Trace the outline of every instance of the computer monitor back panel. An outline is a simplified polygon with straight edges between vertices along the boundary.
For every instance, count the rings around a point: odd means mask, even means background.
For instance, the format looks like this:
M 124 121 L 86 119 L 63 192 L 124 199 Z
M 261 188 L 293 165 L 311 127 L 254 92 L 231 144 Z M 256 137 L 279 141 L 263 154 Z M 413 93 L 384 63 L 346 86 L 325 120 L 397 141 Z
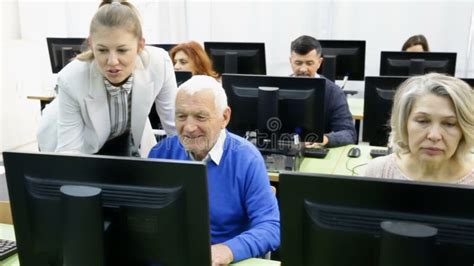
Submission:
M 461 78 L 461 79 L 470 85 L 473 90 L 474 88 L 474 78 Z
M 255 131 L 259 127 L 258 123 L 259 115 L 262 111 L 259 104 L 259 87 L 270 87 L 279 89 L 279 95 L 277 101 L 277 112 L 276 117 L 269 118 L 265 123 L 266 131 L 277 138 L 287 138 L 291 135 L 296 133 L 300 135 L 300 141 L 321 141 L 324 131 L 324 117 L 325 79 L 294 77 L 281 77 L 254 75 L 224 74 L 222 78 L 222 82 L 228 98 L 228 102 L 232 112 L 232 117 L 228 126 L 229 130 L 239 135 L 244 136 L 247 131 Z
M 155 103 L 153 103 L 148 116 L 152 127 L 154 129 L 162 129 L 161 121 L 157 113 Z M 178 87 L 183 83 L 192 77 L 192 72 L 188 71 L 174 71 L 175 73 L 176 82 Z
M 382 230 L 379 225 L 383 221 L 402 221 L 428 225 L 439 229 L 434 242 L 434 251 L 430 258 L 437 262 L 436 266 L 471 266 L 474 260 L 474 213 L 472 209 L 474 202 L 474 188 L 457 185 L 447 185 L 407 181 L 387 180 L 372 178 L 286 172 L 280 175 L 279 189 L 280 195 L 281 229 L 281 257 L 282 265 L 324 265 L 343 266 L 347 265 L 364 266 L 378 266 L 381 259 L 380 248 Z
M 454 77 L 456 66 L 456 53 L 444 52 L 398 52 L 381 51 L 380 72 L 380 76 L 408 76 L 419 75 L 434 72 L 448 74 Z
M 226 42 L 204 42 L 204 47 L 206 52 L 212 60 L 214 68 L 219 74 L 227 73 L 250 74 L 255 74 L 266 75 L 265 43 Z
M 388 135 L 390 131 L 390 115 L 393 103 L 393 98 L 397 89 L 401 83 L 409 77 L 401 77 L 385 76 L 381 77 L 367 76 L 365 79 L 364 106 L 363 140 L 373 146 L 386 146 L 388 141 Z
M 161 48 L 168 52 L 175 46 L 178 44 L 147 44 L 147 45 L 156 47 Z
M 79 185 L 102 188 L 102 211 L 104 219 L 104 231 L 105 265 L 189 265 L 193 264 L 210 265 L 210 242 L 206 167 L 202 164 L 191 162 L 100 156 L 77 156 L 50 154 L 3 152 L 7 182 L 11 203 L 20 263 L 27 266 L 62 265 L 63 261 L 63 219 L 62 202 L 59 188 L 63 185 Z M 83 219 L 97 219 L 92 216 Z
M 365 67 L 366 41 L 358 40 L 318 40 L 321 43 L 323 56 L 336 56 L 335 77 L 336 80 L 341 80 L 347 76 L 349 80 L 364 80 L 365 72 Z M 323 73 L 326 59 L 324 59 L 318 73 Z
M 86 50 L 87 50 L 87 44 L 85 38 L 55 38 L 47 37 L 47 43 L 51 65 L 53 73 L 57 73 L 77 55 Z

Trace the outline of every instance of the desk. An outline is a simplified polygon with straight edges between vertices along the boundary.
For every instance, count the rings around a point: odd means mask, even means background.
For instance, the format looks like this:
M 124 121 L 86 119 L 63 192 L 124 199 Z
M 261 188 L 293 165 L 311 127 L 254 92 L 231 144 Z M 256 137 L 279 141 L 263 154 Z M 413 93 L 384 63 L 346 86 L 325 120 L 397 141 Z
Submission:
M 351 113 L 354 120 L 363 120 L 364 116 L 363 111 L 364 113 L 364 99 L 362 98 L 354 98 L 351 97 L 347 98 L 349 109 Z
M 41 110 L 42 111 L 45 107 L 48 104 L 56 98 L 53 96 L 27 96 L 27 99 L 38 100 L 40 100 Z
M 347 155 L 347 152 L 345 152 L 347 146 L 341 146 L 343 147 L 331 148 L 328 153 L 324 159 L 312 158 L 304 158 L 300 166 L 299 172 L 314 173 L 334 174 L 336 170 L 341 157 Z M 269 175 L 270 181 L 275 182 L 279 182 L 279 173 L 270 172 Z
M 3 239 L 11 240 L 15 240 L 15 237 L 13 225 L 5 224 L 1 224 L 0 222 L 0 238 Z M 0 265 L 5 266 L 19 266 L 18 255 L 16 254 L 11 256 L 4 260 L 0 261 Z
M 280 262 L 278 261 L 267 260 L 261 259 L 252 258 L 250 259 L 244 260 L 237 263 L 230 264 L 236 266 L 280 266 Z M 3 224 L 0 223 L 0 238 L 5 239 L 11 240 L 15 240 L 14 229 L 13 225 Z M 0 266 L 20 266 L 17 253 L 7 258 L 6 260 L 0 261 Z
M 387 149 L 387 147 L 383 147 L 363 145 L 348 145 L 343 147 L 344 150 L 334 169 L 333 174 L 342 175 L 347 175 L 349 176 L 354 175 L 359 176 L 363 173 L 367 163 L 373 158 L 370 155 L 370 150 L 375 149 Z M 357 147 L 360 149 L 361 153 L 360 157 L 356 158 L 351 158 L 346 155 L 352 147 Z M 354 173 L 350 170 L 354 168 Z
M 357 138 L 357 142 L 358 142 L 360 134 L 360 126 L 362 119 L 363 121 L 364 116 L 363 111 L 364 113 L 364 99 L 362 98 L 354 98 L 350 97 L 348 98 L 347 98 L 349 109 L 355 122 L 354 126 L 356 131 Z
M 355 169 L 355 175 L 361 175 L 365 167 L 365 164 L 373 158 L 370 155 L 370 150 L 375 149 L 387 149 L 386 147 L 382 147 L 363 145 L 348 145 L 335 148 L 330 148 L 330 151 L 324 159 L 310 158 L 304 158 L 300 166 L 299 172 L 344 175 L 353 175 L 351 170 L 356 166 L 362 165 Z M 350 158 L 347 156 L 348 152 L 352 147 L 358 147 L 361 151 L 361 156 L 357 158 Z M 270 172 L 269 175 L 270 181 L 275 182 L 279 182 L 279 173 Z

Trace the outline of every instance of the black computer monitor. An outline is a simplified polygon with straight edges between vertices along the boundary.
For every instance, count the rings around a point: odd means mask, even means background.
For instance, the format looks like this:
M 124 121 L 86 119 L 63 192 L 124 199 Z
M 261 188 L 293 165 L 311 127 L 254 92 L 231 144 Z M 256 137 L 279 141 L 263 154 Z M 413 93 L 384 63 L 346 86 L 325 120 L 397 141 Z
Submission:
M 154 129 L 162 129 L 162 127 L 160 119 L 157 113 L 155 103 L 153 103 L 148 116 L 152 127 Z M 182 83 L 183 83 L 192 77 L 192 72 L 188 71 L 175 71 L 175 75 L 178 88 Z
M 192 72 L 188 71 L 176 71 L 175 69 L 175 75 L 178 88 L 182 83 L 183 83 L 188 80 L 192 77 Z
M 83 51 L 87 50 L 87 45 L 86 38 L 55 38 L 47 37 L 47 43 L 51 65 L 53 73 L 57 73 L 68 63 L 77 55 Z
M 358 40 L 319 40 L 322 47 L 322 55 L 324 59 L 322 64 L 318 71 L 321 74 L 331 80 L 342 80 L 347 76 L 349 80 L 364 80 L 365 72 L 365 61 L 366 41 Z
M 433 72 L 448 74 L 452 76 L 455 76 L 456 60 L 456 53 L 448 52 L 401 52 L 399 51 L 395 52 L 381 51 L 380 70 L 380 76 L 405 76 L 420 75 Z
M 324 130 L 325 80 L 321 78 L 289 77 L 281 77 L 257 75 L 223 74 L 222 83 L 228 98 L 228 103 L 232 111 L 232 116 L 227 129 L 243 137 L 247 132 L 257 130 L 269 136 L 275 136 L 280 139 L 291 139 L 291 135 L 298 134 L 301 141 L 322 142 Z M 273 90 L 267 88 L 278 88 Z
M 147 45 L 161 48 L 168 52 L 174 47 L 178 44 L 147 44 Z
M 399 263 L 392 261 L 387 263 L 390 253 L 397 256 L 397 261 L 419 261 L 427 246 L 434 245 L 433 264 L 417 264 L 435 266 L 471 266 L 474 260 L 474 189 L 468 186 L 426 183 L 372 178 L 286 172 L 280 174 L 279 181 L 281 224 L 281 265 L 324 265 L 341 266 L 416 265 L 412 263 Z M 393 237 L 393 242 L 383 236 L 380 226 L 381 221 L 398 221 L 424 224 L 437 228 L 438 232 L 434 241 L 423 243 L 412 248 L 411 253 L 418 258 L 408 258 L 404 256 L 411 251 L 401 251 L 413 243 L 409 237 Z M 398 243 L 405 243 L 396 249 L 389 249 L 391 243 L 395 248 Z M 412 236 L 407 230 L 407 235 Z
M 461 79 L 470 85 L 473 90 L 474 88 L 474 78 L 461 78 Z
M 388 141 L 388 136 L 391 130 L 390 127 L 390 116 L 393 103 L 393 99 L 396 91 L 400 84 L 405 81 L 408 77 L 384 76 L 381 77 L 377 76 L 367 76 L 365 79 L 364 106 L 363 135 L 362 138 L 364 142 L 369 142 L 370 145 L 375 146 L 386 146 Z
M 35 153 L 4 152 L 3 156 L 10 199 L 20 264 L 26 266 L 62 265 L 71 256 L 68 244 L 76 240 L 70 238 L 76 233 L 90 236 L 81 245 L 76 243 L 80 248 L 95 245 L 102 239 L 104 251 L 105 265 L 210 265 L 210 235 L 206 167 L 203 163 L 181 161 L 101 156 L 81 156 Z M 71 209 L 60 192 L 62 185 L 77 185 L 93 187 L 102 189 L 101 201 L 96 209 L 90 207 L 92 214 L 80 208 Z M 102 214 L 105 229 L 95 234 L 69 226 L 69 230 L 65 228 L 65 219 L 77 212 L 78 215 L 87 214 L 75 219 L 78 226 L 99 219 Z
M 255 74 L 266 75 L 265 43 L 227 42 L 204 42 L 204 47 L 206 52 L 212 60 L 214 69 L 220 74 L 227 73 L 250 74 Z

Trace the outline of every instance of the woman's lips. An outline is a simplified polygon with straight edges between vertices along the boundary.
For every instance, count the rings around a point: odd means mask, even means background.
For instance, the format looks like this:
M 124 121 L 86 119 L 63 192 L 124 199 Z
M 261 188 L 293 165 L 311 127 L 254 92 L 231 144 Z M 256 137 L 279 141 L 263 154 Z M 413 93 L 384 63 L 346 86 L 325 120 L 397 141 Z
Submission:
M 424 149 L 427 154 L 432 156 L 441 154 L 443 151 L 442 149 L 436 148 L 424 148 Z

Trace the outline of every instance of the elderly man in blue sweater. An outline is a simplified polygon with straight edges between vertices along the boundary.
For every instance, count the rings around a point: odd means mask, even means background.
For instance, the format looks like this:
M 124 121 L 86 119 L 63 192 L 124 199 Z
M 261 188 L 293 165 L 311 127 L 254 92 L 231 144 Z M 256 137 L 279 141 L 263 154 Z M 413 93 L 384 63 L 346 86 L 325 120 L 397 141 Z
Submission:
M 211 252 L 213 265 L 227 264 L 231 262 L 260 256 L 279 247 L 280 241 L 280 231 L 279 212 L 276 198 L 271 188 L 263 159 L 259 152 L 251 143 L 240 137 L 229 132 L 225 129 L 230 119 L 231 111 L 227 104 L 227 98 L 225 92 L 220 83 L 210 76 L 195 76 L 181 85 L 176 96 L 175 119 L 178 136 L 170 137 L 157 144 L 150 152 L 149 157 L 171 159 L 203 161 L 207 162 L 211 233 Z

